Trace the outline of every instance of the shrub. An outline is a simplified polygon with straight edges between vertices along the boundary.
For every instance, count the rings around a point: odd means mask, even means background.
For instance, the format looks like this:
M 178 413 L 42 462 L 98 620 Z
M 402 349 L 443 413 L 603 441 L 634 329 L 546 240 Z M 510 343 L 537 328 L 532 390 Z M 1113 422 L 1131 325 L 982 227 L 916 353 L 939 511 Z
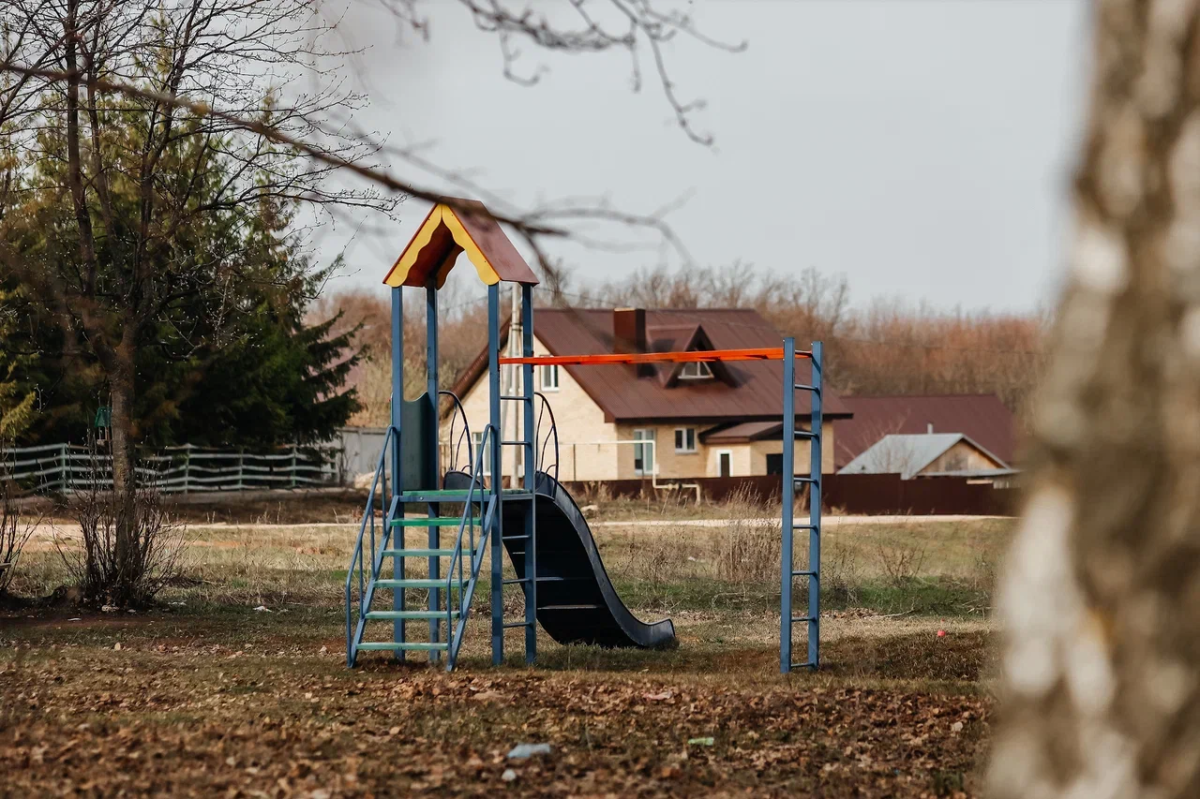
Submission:
M 12 484 L 7 480 L 0 480 L 0 597 L 7 595 L 18 565 L 24 546 L 32 535 L 34 525 L 22 522 L 19 510 L 14 500 Z
M 718 578 L 740 584 L 772 584 L 779 580 L 781 549 L 781 534 L 777 508 L 769 508 L 764 505 L 759 494 L 748 487 L 741 487 L 725 501 L 723 511 L 729 522 L 715 535 L 715 556 Z
M 133 607 L 145 605 L 178 574 L 178 563 L 182 548 L 182 528 L 171 522 L 157 490 L 143 486 L 135 491 L 132 498 L 102 489 L 106 479 L 95 457 L 86 489 L 75 492 L 69 504 L 71 513 L 80 526 L 83 551 L 66 549 L 57 541 L 58 551 L 71 577 L 80 590 L 83 604 Z

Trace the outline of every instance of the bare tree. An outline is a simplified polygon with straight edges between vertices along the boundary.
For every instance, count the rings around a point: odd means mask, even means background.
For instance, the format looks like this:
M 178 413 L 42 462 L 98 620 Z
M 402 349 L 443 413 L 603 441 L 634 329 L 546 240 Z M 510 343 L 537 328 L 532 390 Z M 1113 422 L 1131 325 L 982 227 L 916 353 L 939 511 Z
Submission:
M 1196 488 L 1200 470 L 1200 111 L 1200 6 L 1194 1 L 1106 0 L 1095 5 L 1094 64 L 1090 120 L 1074 185 L 1076 226 L 1070 282 L 1061 305 L 1049 370 L 1034 417 L 1036 478 L 1003 580 L 999 609 L 1005 626 L 1003 711 L 994 744 L 990 781 L 992 795 L 1001 799 L 1056 797 L 1192 797 L 1200 795 L 1200 510 Z

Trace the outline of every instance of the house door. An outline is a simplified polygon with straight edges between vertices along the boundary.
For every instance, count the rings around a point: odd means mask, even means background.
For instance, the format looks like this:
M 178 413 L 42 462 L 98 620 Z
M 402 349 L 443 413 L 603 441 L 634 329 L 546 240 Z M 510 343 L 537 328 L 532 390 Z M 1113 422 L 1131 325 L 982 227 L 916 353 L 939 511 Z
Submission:
M 732 477 L 731 471 L 732 451 L 720 451 L 717 453 L 718 461 L 718 477 Z
M 653 475 L 655 471 L 655 429 L 634 429 L 633 434 L 634 441 L 646 441 L 650 444 L 634 444 L 634 472 L 638 475 Z

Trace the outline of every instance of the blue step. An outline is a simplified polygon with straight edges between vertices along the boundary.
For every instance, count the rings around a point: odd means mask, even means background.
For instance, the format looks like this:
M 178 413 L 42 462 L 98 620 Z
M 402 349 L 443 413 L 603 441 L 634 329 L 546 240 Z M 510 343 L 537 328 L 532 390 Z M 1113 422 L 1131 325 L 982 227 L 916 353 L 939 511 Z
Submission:
M 382 551 L 382 555 L 386 557 L 418 558 L 441 557 L 451 557 L 455 554 L 455 549 L 423 549 L 407 548 L 405 549 L 387 549 Z M 463 555 L 469 557 L 473 557 L 475 553 L 468 549 L 464 548 Z
M 393 589 L 449 589 L 457 586 L 457 583 L 446 580 L 416 579 L 376 579 L 373 584 L 378 588 Z
M 448 642 L 438 642 L 434 643 L 422 642 L 361 642 L 356 649 L 371 651 L 438 651 L 447 650 L 449 646 Z
M 444 611 L 414 610 L 380 610 L 382 611 L 367 611 L 366 618 L 370 620 L 398 620 L 421 619 L 445 619 L 448 614 Z M 457 618 L 461 615 L 459 611 L 451 611 L 449 615 L 453 618 Z

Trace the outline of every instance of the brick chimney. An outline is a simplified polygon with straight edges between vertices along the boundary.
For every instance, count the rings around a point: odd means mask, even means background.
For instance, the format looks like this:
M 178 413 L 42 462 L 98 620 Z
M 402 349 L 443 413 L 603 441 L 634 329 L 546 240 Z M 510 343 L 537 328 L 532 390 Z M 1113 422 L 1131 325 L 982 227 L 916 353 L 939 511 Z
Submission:
M 613 312 L 614 353 L 634 354 L 647 352 L 647 344 L 645 310 L 641 308 L 616 308 Z M 634 373 L 639 377 L 654 373 L 652 364 L 639 364 L 633 366 Z

